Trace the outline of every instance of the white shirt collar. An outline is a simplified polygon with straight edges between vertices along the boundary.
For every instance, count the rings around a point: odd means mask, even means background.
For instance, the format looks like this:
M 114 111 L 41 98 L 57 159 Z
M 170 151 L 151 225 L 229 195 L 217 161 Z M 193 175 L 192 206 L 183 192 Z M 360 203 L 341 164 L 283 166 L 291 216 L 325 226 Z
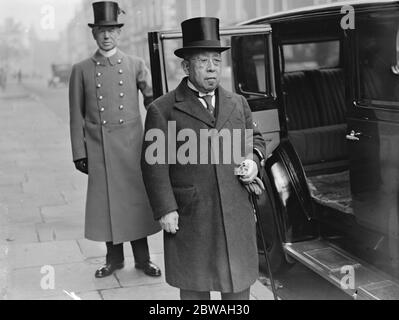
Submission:
M 116 55 L 117 49 L 116 47 L 114 48 L 113 49 L 109 51 L 105 51 L 99 48 L 99 50 L 100 54 L 107 58 L 108 58 L 114 55 L 115 53 Z
M 215 91 L 214 91 L 207 93 L 200 92 L 188 78 L 187 80 L 187 84 L 189 88 L 199 93 L 199 97 L 202 97 L 208 95 L 213 96 L 215 95 Z

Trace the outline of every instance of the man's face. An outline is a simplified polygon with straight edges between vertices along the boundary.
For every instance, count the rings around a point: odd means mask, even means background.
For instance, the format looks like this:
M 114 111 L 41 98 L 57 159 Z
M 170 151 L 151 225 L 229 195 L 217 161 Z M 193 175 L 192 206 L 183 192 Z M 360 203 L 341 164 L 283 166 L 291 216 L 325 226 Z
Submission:
M 192 83 L 200 92 L 206 93 L 214 91 L 218 87 L 220 82 L 221 67 L 222 61 L 220 52 L 210 51 L 202 51 L 188 55 L 182 63 L 182 67 Z
M 115 48 L 118 44 L 119 39 L 121 31 L 121 29 L 117 27 L 94 27 L 92 31 L 94 39 L 95 39 L 99 48 L 105 51 L 109 51 Z

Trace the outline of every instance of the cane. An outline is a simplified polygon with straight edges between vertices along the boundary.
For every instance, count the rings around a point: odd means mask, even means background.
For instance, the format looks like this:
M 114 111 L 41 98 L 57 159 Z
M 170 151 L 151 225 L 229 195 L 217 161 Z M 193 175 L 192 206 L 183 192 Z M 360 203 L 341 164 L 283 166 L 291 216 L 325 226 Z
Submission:
M 258 232 L 261 238 L 264 253 L 267 266 L 269 272 L 269 276 L 273 294 L 274 298 L 274 300 L 278 300 L 278 297 L 276 288 L 274 280 L 272 273 L 270 260 L 264 235 L 261 225 L 262 225 L 261 216 L 259 211 L 259 207 L 257 201 L 257 195 L 253 193 L 252 193 L 250 197 L 254 210 L 257 221 L 256 225 L 257 225 Z

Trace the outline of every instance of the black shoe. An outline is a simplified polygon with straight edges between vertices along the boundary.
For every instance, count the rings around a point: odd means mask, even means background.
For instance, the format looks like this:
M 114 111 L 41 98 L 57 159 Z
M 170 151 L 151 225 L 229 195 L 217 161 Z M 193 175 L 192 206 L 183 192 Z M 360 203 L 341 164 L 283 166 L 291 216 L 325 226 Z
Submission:
M 124 262 L 120 262 L 122 263 L 108 263 L 96 271 L 95 276 L 97 278 L 103 278 L 112 275 L 115 270 L 122 269 L 124 266 Z
M 148 261 L 144 263 L 136 263 L 135 266 L 136 269 L 143 270 L 146 275 L 153 277 L 159 277 L 161 276 L 161 272 L 160 268 L 150 261 Z

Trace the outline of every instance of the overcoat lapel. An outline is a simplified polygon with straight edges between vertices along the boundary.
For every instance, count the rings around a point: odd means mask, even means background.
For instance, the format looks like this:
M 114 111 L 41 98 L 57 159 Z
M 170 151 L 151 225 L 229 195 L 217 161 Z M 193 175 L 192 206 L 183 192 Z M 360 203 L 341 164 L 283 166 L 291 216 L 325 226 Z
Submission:
M 232 94 L 227 91 L 221 87 L 219 87 L 218 90 L 219 101 L 219 105 L 218 116 L 216 126 L 217 130 L 221 130 L 226 122 L 227 122 L 232 115 L 236 108 L 237 107 L 232 98 Z
M 92 57 L 92 60 L 96 63 L 100 63 L 101 66 L 106 66 L 107 64 L 107 58 L 102 55 L 99 51 L 98 49 Z
M 207 111 L 198 99 L 194 94 L 188 87 L 186 82 L 188 78 L 185 78 L 176 89 L 176 99 L 175 108 L 206 124 L 211 127 L 215 127 L 215 120 Z

